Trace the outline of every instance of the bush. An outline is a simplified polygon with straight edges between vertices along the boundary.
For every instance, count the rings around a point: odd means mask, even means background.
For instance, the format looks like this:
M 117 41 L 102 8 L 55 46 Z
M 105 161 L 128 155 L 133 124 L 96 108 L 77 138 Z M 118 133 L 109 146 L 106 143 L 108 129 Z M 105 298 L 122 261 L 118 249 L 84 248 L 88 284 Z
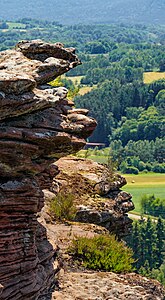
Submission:
M 59 192 L 56 197 L 51 200 L 50 207 L 50 212 L 54 219 L 61 220 L 70 220 L 74 219 L 76 209 L 74 205 L 74 195 L 71 193 L 67 193 L 64 191 L 60 192 Z
M 113 235 L 100 235 L 92 238 L 83 237 L 79 237 L 73 241 L 73 243 L 69 250 L 69 253 L 82 262 L 85 267 L 90 269 L 97 270 L 108 271 L 112 271 L 118 273 L 125 272 L 129 272 L 133 270 L 132 264 L 134 263 L 133 254 L 132 250 L 124 245 L 124 243 L 117 241 Z
M 128 166 L 125 171 L 126 174 L 133 174 L 137 175 L 139 172 L 139 171 L 136 167 L 130 166 L 131 167 Z

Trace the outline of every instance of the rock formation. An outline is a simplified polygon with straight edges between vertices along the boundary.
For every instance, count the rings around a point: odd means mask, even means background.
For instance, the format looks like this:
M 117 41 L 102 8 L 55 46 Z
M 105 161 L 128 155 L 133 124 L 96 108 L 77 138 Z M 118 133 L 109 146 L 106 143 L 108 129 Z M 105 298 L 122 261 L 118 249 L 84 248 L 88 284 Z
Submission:
M 58 88 L 51 88 L 47 83 L 80 63 L 73 48 L 65 49 L 61 43 L 53 44 L 45 43 L 41 41 L 25 41 L 18 44 L 15 49 L 6 51 L 0 53 L 0 229 L 0 300 L 35 300 L 40 298 L 50 286 L 54 276 L 54 268 L 53 264 L 55 251 L 47 239 L 45 227 L 37 221 L 37 213 L 43 208 L 44 200 L 43 189 L 50 188 L 53 178 L 58 172 L 57 167 L 50 164 L 60 157 L 75 152 L 84 146 L 86 137 L 90 136 L 96 125 L 95 120 L 86 116 L 86 110 L 77 110 L 73 108 L 74 103 L 66 99 L 67 89 Z
M 52 180 L 51 193 L 44 191 L 47 200 L 48 200 L 60 191 L 65 190 L 73 194 L 77 212 L 76 211 L 75 221 L 86 223 L 93 223 L 107 228 L 110 232 L 114 233 L 120 237 L 128 234 L 132 227 L 132 220 L 128 216 L 128 212 L 134 209 L 134 205 L 132 201 L 132 196 L 128 193 L 120 189 L 126 184 L 126 180 L 120 174 L 115 174 L 107 167 L 92 161 L 92 160 L 68 156 L 69 157 L 60 158 L 54 165 L 58 167 L 59 172 L 53 182 Z

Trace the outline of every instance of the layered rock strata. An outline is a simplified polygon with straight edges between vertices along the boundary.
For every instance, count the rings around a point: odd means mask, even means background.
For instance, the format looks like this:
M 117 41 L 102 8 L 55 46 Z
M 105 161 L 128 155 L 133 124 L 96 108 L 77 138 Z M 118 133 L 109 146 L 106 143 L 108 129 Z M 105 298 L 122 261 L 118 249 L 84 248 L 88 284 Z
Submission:
M 86 116 L 86 110 L 77 110 L 73 108 L 74 103 L 67 99 L 67 90 L 63 88 L 51 88 L 47 83 L 80 63 L 73 48 L 65 49 L 61 43 L 53 44 L 45 43 L 41 41 L 26 41 L 18 44 L 15 49 L 6 51 L 0 53 L 0 230 L 0 300 L 35 300 L 40 298 L 50 286 L 54 277 L 54 264 L 55 250 L 47 239 L 45 227 L 37 221 L 37 214 L 42 208 L 44 204 L 44 196 L 42 189 L 50 188 L 52 180 L 58 171 L 56 166 L 50 165 L 60 157 L 77 151 L 85 145 L 85 138 L 91 134 L 96 125 L 95 120 Z
M 76 211 L 75 221 L 86 223 L 93 223 L 105 227 L 111 232 L 119 236 L 127 235 L 132 227 L 132 221 L 128 216 L 128 212 L 134 209 L 134 205 L 132 201 L 132 196 L 121 189 L 126 184 L 126 180 L 120 174 L 115 174 L 107 167 L 87 159 L 70 156 L 59 159 L 55 164 L 60 171 L 52 183 L 51 194 L 45 190 L 45 195 L 48 200 L 60 191 L 67 190 L 73 194 L 77 212 Z

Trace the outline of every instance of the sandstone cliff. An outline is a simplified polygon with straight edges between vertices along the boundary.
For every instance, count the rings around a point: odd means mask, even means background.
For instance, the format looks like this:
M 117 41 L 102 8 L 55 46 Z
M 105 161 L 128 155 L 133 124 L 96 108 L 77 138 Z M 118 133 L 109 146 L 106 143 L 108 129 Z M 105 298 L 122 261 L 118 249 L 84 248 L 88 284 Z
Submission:
M 60 157 L 75 152 L 84 146 L 86 137 L 90 135 L 96 125 L 95 120 L 86 116 L 86 111 L 73 109 L 73 103 L 66 98 L 67 90 L 60 88 L 50 88 L 46 85 L 49 81 L 66 72 L 80 63 L 73 48 L 67 49 L 60 43 L 50 44 L 39 41 L 26 41 L 18 44 L 14 50 L 10 50 L 0 53 L 0 229 L 0 300 L 39 299 L 50 286 L 54 277 L 54 268 L 53 264 L 55 251 L 47 239 L 46 230 L 37 220 L 36 214 L 42 209 L 44 202 L 43 188 L 50 188 L 52 179 L 58 171 L 56 166 L 49 167 L 51 163 Z

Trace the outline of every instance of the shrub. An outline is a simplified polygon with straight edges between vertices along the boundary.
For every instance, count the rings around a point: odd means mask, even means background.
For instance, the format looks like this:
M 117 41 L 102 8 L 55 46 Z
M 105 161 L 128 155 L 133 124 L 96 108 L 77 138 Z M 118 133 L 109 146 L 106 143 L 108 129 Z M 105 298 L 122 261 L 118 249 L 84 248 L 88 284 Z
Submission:
M 101 235 L 91 238 L 83 237 L 79 237 L 73 241 L 73 243 L 69 250 L 69 252 L 76 258 L 82 262 L 84 266 L 90 269 L 97 270 L 108 271 L 112 271 L 118 273 L 125 272 L 129 272 L 133 270 L 132 264 L 134 263 L 133 254 L 132 250 L 124 245 L 124 243 L 117 241 L 113 235 Z
M 74 195 L 71 193 L 67 193 L 64 191 L 62 191 L 58 193 L 56 197 L 51 200 L 50 207 L 50 212 L 53 217 L 58 220 L 71 220 L 74 218 L 76 210 L 74 203 Z

